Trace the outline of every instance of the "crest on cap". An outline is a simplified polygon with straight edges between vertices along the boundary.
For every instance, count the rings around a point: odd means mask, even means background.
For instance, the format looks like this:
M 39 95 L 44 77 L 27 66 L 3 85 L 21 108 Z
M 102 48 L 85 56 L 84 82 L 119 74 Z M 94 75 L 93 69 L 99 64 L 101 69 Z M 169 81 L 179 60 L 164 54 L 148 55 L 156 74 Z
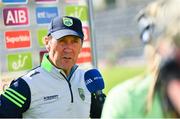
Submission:
M 73 20 L 71 18 L 63 17 L 63 23 L 64 25 L 69 27 L 73 25 Z

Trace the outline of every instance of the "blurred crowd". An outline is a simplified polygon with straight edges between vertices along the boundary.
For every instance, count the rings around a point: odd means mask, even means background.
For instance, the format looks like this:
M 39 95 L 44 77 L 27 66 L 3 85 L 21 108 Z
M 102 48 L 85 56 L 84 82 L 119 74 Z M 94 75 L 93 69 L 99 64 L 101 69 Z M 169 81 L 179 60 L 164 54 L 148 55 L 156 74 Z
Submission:
M 150 3 L 142 10 L 138 13 L 137 17 L 137 21 L 139 28 L 140 34 L 140 38 L 144 46 L 144 54 L 146 58 L 147 68 L 148 73 L 144 76 L 140 76 L 137 78 L 129 80 L 119 85 L 111 90 L 108 95 L 103 108 L 102 118 L 122 118 L 141 117 L 145 117 L 152 118 L 150 117 L 162 118 L 166 117 L 173 118 L 180 118 L 180 98 L 179 94 L 180 86 L 180 0 L 157 0 Z

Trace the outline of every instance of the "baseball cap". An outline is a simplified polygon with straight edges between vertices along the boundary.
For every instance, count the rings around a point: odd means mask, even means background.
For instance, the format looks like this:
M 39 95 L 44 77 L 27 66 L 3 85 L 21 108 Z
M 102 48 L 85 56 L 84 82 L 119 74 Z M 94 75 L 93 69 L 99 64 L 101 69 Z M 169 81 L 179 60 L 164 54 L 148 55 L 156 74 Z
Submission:
M 58 40 L 59 39 L 65 36 L 72 35 L 79 37 L 83 42 L 84 35 L 82 29 L 82 25 L 81 21 L 77 18 L 69 16 L 61 16 L 63 17 L 58 16 L 56 17 L 54 17 L 51 21 L 50 26 L 49 24 L 48 36 L 50 36 L 50 35 L 54 38 Z

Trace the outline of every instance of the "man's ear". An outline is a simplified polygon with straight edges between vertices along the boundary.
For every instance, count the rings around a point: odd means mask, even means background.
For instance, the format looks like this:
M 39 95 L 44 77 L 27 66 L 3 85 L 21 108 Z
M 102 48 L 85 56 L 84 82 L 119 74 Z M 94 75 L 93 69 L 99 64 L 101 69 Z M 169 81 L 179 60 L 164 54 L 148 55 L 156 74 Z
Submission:
M 78 52 L 79 54 L 82 50 L 82 45 Z
M 43 42 L 45 46 L 47 51 L 51 50 L 50 49 L 50 42 L 51 38 L 47 36 L 46 35 L 43 39 Z
M 80 53 L 82 49 L 83 45 L 83 41 L 81 39 L 81 48 L 80 48 L 78 53 Z

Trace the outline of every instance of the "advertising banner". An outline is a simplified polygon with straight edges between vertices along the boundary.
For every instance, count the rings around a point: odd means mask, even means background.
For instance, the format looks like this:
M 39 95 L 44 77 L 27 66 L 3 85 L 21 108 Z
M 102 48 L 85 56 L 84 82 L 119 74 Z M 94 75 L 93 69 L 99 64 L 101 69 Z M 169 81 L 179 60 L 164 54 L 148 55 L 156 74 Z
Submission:
M 85 68 L 89 68 L 93 67 L 92 60 L 95 58 L 92 58 L 91 34 L 89 13 L 87 0 L 0 0 L 0 45 L 1 43 L 0 52 L 0 94 L 3 89 L 2 88 L 6 87 L 12 80 L 17 78 L 21 76 L 30 70 L 40 65 L 44 53 L 47 53 L 42 40 L 45 35 L 46 37 L 48 30 L 48 26 L 52 18 L 56 16 L 67 16 L 65 15 L 77 17 L 82 21 L 84 36 L 85 34 L 82 51 L 79 56 L 77 63 L 80 67 Z

